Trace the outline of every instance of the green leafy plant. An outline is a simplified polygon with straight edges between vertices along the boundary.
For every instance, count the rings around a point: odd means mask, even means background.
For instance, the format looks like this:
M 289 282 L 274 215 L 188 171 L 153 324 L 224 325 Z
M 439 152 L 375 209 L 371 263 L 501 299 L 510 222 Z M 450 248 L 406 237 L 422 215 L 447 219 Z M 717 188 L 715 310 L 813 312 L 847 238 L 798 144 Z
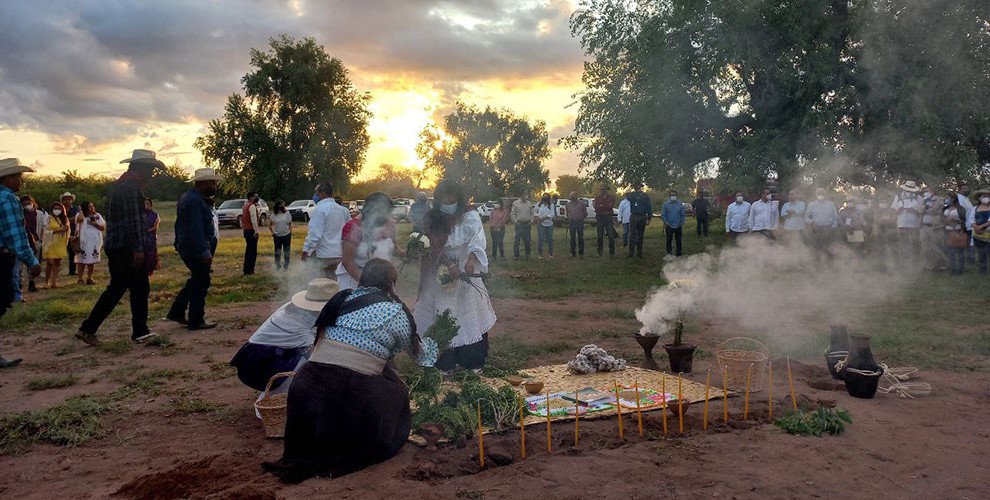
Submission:
M 455 439 L 462 436 L 474 436 L 478 425 L 477 416 L 478 406 L 480 402 L 482 425 L 499 430 L 518 424 L 518 397 L 511 387 L 505 386 L 499 389 L 495 389 L 485 383 L 476 375 L 470 372 L 463 372 L 455 382 L 455 386 L 441 395 L 439 390 L 431 394 L 423 389 L 413 394 L 416 408 L 413 417 L 412 426 L 417 432 L 423 423 L 432 422 L 442 423 L 445 428 L 445 434 L 448 439 Z
M 846 423 L 852 424 L 852 420 L 847 410 L 830 408 L 818 408 L 817 410 L 805 411 L 792 411 L 783 417 L 776 419 L 773 424 L 786 432 L 795 435 L 807 435 L 822 436 L 823 434 L 836 435 L 840 434 L 844 431 Z
M 433 339 L 437 344 L 440 352 L 442 352 L 450 347 L 451 340 L 458 334 L 459 326 L 456 320 L 448 309 L 439 314 L 432 325 L 423 334 L 423 336 Z

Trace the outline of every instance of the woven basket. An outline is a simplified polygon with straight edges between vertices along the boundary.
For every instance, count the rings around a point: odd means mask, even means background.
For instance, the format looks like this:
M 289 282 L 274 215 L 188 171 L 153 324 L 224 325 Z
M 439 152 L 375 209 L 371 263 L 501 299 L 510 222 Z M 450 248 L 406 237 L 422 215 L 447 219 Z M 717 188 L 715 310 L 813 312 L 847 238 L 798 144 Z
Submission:
M 769 358 L 767 348 L 757 340 L 744 337 L 733 337 L 719 344 L 716 350 L 716 354 L 719 365 L 723 371 L 725 377 L 727 389 L 735 391 L 746 391 L 747 376 L 751 366 L 752 368 L 752 378 L 750 382 L 749 392 L 758 392 L 762 390 Z
M 283 372 L 273 375 L 269 381 L 261 398 L 254 403 L 255 408 L 261 416 L 263 427 L 267 438 L 284 438 L 287 409 L 287 393 L 270 395 L 269 392 L 274 381 L 284 378 L 293 376 L 296 372 Z

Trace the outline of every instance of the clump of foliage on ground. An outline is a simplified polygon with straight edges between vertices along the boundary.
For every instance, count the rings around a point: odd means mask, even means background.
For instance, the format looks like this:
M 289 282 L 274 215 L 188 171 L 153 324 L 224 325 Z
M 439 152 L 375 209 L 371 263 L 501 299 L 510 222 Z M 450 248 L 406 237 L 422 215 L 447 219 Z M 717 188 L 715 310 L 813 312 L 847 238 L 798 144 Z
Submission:
M 782 417 L 774 420 L 774 425 L 793 435 L 812 435 L 820 437 L 824 434 L 837 435 L 844 432 L 846 422 L 852 424 L 852 420 L 847 410 L 830 408 L 818 408 L 817 410 L 801 411 L 793 411 Z
M 102 417 L 111 411 L 113 404 L 107 401 L 88 396 L 81 396 L 68 399 L 63 403 L 47 409 L 10 414 L 0 417 L 0 454 L 11 454 L 20 453 L 34 443 L 45 443 L 64 446 L 75 446 L 94 438 L 105 436 L 107 429 Z

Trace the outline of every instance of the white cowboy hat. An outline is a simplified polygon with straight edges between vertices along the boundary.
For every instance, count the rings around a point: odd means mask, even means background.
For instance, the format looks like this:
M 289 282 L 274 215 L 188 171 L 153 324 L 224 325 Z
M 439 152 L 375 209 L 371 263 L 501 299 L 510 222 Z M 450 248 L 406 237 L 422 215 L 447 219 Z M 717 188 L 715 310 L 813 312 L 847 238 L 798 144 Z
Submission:
M 915 181 L 906 181 L 905 183 L 899 186 L 902 190 L 910 192 L 917 192 L 922 189 L 917 186 Z
M 7 158 L 0 160 L 0 178 L 15 174 L 35 172 L 33 168 L 22 164 L 18 158 Z
M 314 312 L 320 312 L 324 306 L 339 290 L 339 285 L 337 281 L 325 278 L 318 278 L 310 281 L 306 290 L 294 294 L 291 300 L 292 304 L 302 309 Z
M 60 199 L 65 198 L 67 197 L 72 199 L 73 201 L 77 198 L 72 193 L 67 191 L 61 195 Z
M 215 173 L 215 169 L 211 168 L 200 168 L 195 170 L 194 176 L 190 182 L 209 181 L 222 181 L 223 177 Z
M 153 150 L 139 149 L 135 149 L 132 153 L 132 157 L 124 159 L 120 161 L 121 164 L 128 163 L 138 160 L 145 159 L 156 160 L 156 154 Z

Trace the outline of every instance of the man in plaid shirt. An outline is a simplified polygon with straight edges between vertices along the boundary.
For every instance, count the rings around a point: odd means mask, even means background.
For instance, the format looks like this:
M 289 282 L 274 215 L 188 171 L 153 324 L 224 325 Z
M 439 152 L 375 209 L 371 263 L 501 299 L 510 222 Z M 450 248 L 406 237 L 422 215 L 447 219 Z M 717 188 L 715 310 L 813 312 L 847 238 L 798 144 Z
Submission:
M 32 168 L 22 165 L 17 158 L 0 159 L 0 318 L 11 307 L 15 296 L 13 277 L 14 267 L 18 260 L 30 267 L 30 276 L 33 278 L 39 276 L 41 269 L 38 260 L 29 244 L 24 225 L 22 204 L 15 193 L 20 190 L 23 184 L 22 173 L 35 172 Z M 20 363 L 21 359 L 6 360 L 0 355 L 0 368 L 13 367 Z
M 164 169 L 164 164 L 156 159 L 153 151 L 139 149 L 134 151 L 131 158 L 125 159 L 120 163 L 129 163 L 129 168 L 111 187 L 106 207 L 107 231 L 103 246 L 108 258 L 110 282 L 87 318 L 82 324 L 76 337 L 90 345 L 99 345 L 95 332 L 120 301 L 126 291 L 130 292 L 130 304 L 132 320 L 132 342 L 141 343 L 155 335 L 148 330 L 148 298 L 150 291 L 149 277 L 144 267 L 144 242 L 147 229 L 143 190 L 156 169 Z

